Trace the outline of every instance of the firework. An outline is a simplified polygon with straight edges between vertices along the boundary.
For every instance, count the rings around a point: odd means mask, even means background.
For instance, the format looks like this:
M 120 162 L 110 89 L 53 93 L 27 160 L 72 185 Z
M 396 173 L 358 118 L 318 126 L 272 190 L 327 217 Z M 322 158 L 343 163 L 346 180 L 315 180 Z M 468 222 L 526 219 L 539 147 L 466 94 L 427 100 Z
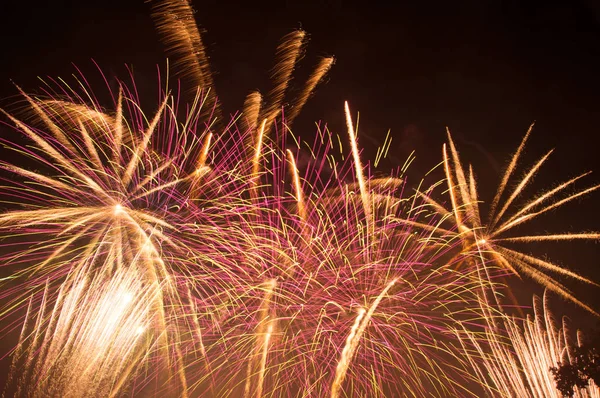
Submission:
M 534 314 L 522 319 L 512 318 L 504 314 L 489 312 L 486 318 L 487 327 L 482 336 L 463 329 L 467 338 L 462 340 L 467 344 L 471 343 L 472 352 L 469 358 L 480 357 L 472 362 L 474 368 L 479 373 L 482 380 L 488 380 L 486 387 L 491 395 L 530 397 L 561 397 L 550 369 L 560 363 L 570 363 L 571 350 L 574 344 L 580 345 L 582 336 L 578 331 L 576 342 L 572 342 L 566 318 L 562 319 L 562 323 L 559 328 L 549 308 L 548 294 L 544 293 L 543 301 L 534 295 L 533 304 Z M 591 382 L 587 388 L 576 391 L 575 397 L 600 397 L 600 388 Z
M 7 299 L 5 315 L 32 295 L 45 302 L 64 296 L 71 297 L 72 291 L 86 279 L 95 285 L 99 279 L 108 283 L 123 270 L 135 270 L 152 302 L 151 310 L 152 318 L 147 327 L 157 340 L 154 349 L 168 368 L 174 360 L 174 367 L 185 387 L 180 355 L 174 350 L 180 337 L 180 310 L 185 299 L 186 277 L 194 267 L 189 259 L 209 261 L 221 267 L 218 247 L 229 244 L 218 236 L 225 233 L 221 226 L 232 227 L 231 242 L 240 242 L 243 238 L 235 239 L 235 220 L 225 221 L 229 216 L 234 217 L 244 189 L 234 166 L 227 168 L 226 181 L 207 164 L 211 133 L 203 130 L 190 136 L 189 129 L 194 128 L 199 113 L 193 108 L 182 124 L 174 123 L 171 97 L 166 95 L 153 118 L 146 122 L 131 92 L 123 88 L 118 94 L 113 115 L 109 115 L 96 103 L 84 104 L 71 91 L 72 99 L 55 100 L 58 89 L 68 92 L 68 87 L 55 87 L 52 99 L 26 97 L 35 118 L 43 122 L 49 133 L 39 130 L 10 115 L 7 116 L 32 143 L 26 149 L 11 142 L 5 145 L 23 155 L 25 164 L 35 165 L 36 171 L 4 163 L 0 166 L 13 175 L 14 182 L 4 190 L 4 198 L 27 198 L 25 205 L 0 215 L 0 228 L 11 233 L 4 239 L 11 251 L 3 258 L 5 267 L 11 267 L 13 283 L 25 283 L 26 290 L 19 284 L 3 293 Z M 82 306 L 92 313 L 98 312 L 89 300 L 101 300 L 95 296 L 82 296 L 77 300 L 87 300 Z M 203 247 L 192 252 L 189 244 L 201 235 Z M 58 303 L 54 311 L 65 312 L 67 307 Z M 95 371 L 110 370 L 117 373 L 119 368 L 110 366 Z M 83 331 L 71 327 L 72 338 Z M 72 355 L 84 355 L 85 350 L 74 350 Z M 224 157 L 236 163 L 236 154 Z
M 553 277 L 551 273 L 572 278 L 598 287 L 598 284 L 578 274 L 546 260 L 506 247 L 507 243 L 526 242 L 581 240 L 600 240 L 600 234 L 595 232 L 581 233 L 565 233 L 523 236 L 507 236 L 514 228 L 575 199 L 597 190 L 600 185 L 595 185 L 557 199 L 558 195 L 562 194 L 577 181 L 590 173 L 585 173 L 561 183 L 554 188 L 541 193 L 526 202 L 510 215 L 506 214 L 517 199 L 522 195 L 534 176 L 550 155 L 550 151 L 535 163 L 514 186 L 505 202 L 500 202 L 517 167 L 520 156 L 531 131 L 531 127 L 512 157 L 490 206 L 489 217 L 485 218 L 480 210 L 480 197 L 477 191 L 475 175 L 471 166 L 467 171 L 462 164 L 457 150 L 448 131 L 450 155 L 445 145 L 443 151 L 443 162 L 451 205 L 451 210 L 447 210 L 440 204 L 428 198 L 429 204 L 455 225 L 455 233 L 444 229 L 444 233 L 454 233 L 463 243 L 462 256 L 466 256 L 470 264 L 494 264 L 517 276 L 526 275 L 554 292 L 597 315 L 593 309 L 575 297 L 569 289 Z

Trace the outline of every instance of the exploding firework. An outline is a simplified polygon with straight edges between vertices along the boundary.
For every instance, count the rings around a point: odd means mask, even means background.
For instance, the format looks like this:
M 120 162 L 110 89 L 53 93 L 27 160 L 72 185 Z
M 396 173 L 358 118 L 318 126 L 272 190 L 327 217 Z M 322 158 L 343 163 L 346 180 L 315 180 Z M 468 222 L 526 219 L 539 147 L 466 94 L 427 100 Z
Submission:
M 471 166 L 467 171 L 462 164 L 457 150 L 448 132 L 450 155 L 445 145 L 443 151 L 443 162 L 451 205 L 451 210 L 430 199 L 425 199 L 442 215 L 456 227 L 453 231 L 443 230 L 447 234 L 455 233 L 462 242 L 463 249 L 460 255 L 465 257 L 468 264 L 482 265 L 486 266 L 492 264 L 520 277 L 523 275 L 531 278 L 545 287 L 597 315 L 592 308 L 575 297 L 571 291 L 555 278 L 552 274 L 573 278 L 579 281 L 597 286 L 598 284 L 578 274 L 544 259 L 507 247 L 506 243 L 581 240 L 599 240 L 600 236 L 597 232 L 548 234 L 525 236 L 507 236 L 515 228 L 573 200 L 597 190 L 600 184 L 559 197 L 579 180 L 590 173 L 585 173 L 568 180 L 528 200 L 511 214 L 506 214 L 518 198 L 523 195 L 535 175 L 553 151 L 550 151 L 535 163 L 514 186 L 505 202 L 501 201 L 514 174 L 523 149 L 531 131 L 531 127 L 512 157 L 490 206 L 489 215 L 486 219 L 480 210 L 480 199 L 477 189 L 475 175 Z
M 26 205 L 1 215 L 0 226 L 7 234 L 10 251 L 4 258 L 5 266 L 15 270 L 9 277 L 18 283 L 3 294 L 8 301 L 5 308 L 9 311 L 33 294 L 45 303 L 61 296 L 72 297 L 71 291 L 86 281 L 92 284 L 111 283 L 111 278 L 124 270 L 135 270 L 152 300 L 149 333 L 157 339 L 154 349 L 168 366 L 172 361 L 185 387 L 181 357 L 177 349 L 181 333 L 181 310 L 186 299 L 187 277 L 200 259 L 222 267 L 220 253 L 217 247 L 244 240 L 235 238 L 237 205 L 242 202 L 244 183 L 238 184 L 235 167 L 228 167 L 228 174 L 216 173 L 206 164 L 211 140 L 210 132 L 202 130 L 191 136 L 189 130 L 197 121 L 194 107 L 182 125 L 173 120 L 172 97 L 166 96 L 151 120 L 147 121 L 128 91 L 123 90 L 118 93 L 115 115 L 108 115 L 96 104 L 84 104 L 78 101 L 26 97 L 34 116 L 41 120 L 50 133 L 38 130 L 9 115 L 10 119 L 33 144 L 23 148 L 11 142 L 6 145 L 25 156 L 24 163 L 37 167 L 37 171 L 3 163 L 2 168 L 11 173 L 14 182 L 4 190 L 4 197 L 28 198 Z M 97 311 L 89 300 L 100 300 L 95 296 L 77 296 L 91 312 Z M 190 244 L 202 236 L 202 247 L 197 245 L 192 253 Z M 74 311 L 58 303 L 54 311 Z M 82 331 L 76 328 L 69 328 L 73 339 Z M 221 154 L 235 163 L 235 154 Z M 72 350 L 74 354 L 84 355 L 86 350 Z M 47 324 L 40 314 L 39 325 Z M 108 366 L 109 371 L 117 372 L 119 368 Z M 231 237 L 231 241 L 223 240 L 221 234 Z M 221 227 L 232 228 L 227 234 Z

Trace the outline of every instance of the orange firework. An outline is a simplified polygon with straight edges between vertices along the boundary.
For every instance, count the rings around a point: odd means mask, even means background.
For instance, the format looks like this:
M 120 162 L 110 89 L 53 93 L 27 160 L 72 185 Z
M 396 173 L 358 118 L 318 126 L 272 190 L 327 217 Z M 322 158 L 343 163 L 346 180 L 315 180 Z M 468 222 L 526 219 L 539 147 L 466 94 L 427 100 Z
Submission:
M 501 202 L 510 181 L 515 172 L 521 154 L 531 131 L 530 128 L 509 163 L 490 207 L 489 215 L 485 218 L 480 210 L 480 196 L 477 191 L 475 175 L 472 168 L 465 169 L 449 132 L 448 135 L 449 145 L 443 147 L 443 162 L 451 205 L 451 209 L 447 210 L 439 203 L 427 198 L 430 205 L 446 219 L 455 225 L 455 233 L 445 229 L 444 233 L 455 234 L 463 243 L 463 250 L 460 256 L 467 256 L 473 264 L 494 264 L 517 276 L 525 275 L 565 298 L 597 315 L 596 311 L 575 297 L 571 291 L 551 275 L 552 273 L 573 278 L 579 281 L 597 286 L 598 284 L 576 273 L 544 259 L 506 247 L 505 243 L 578 240 L 600 240 L 600 232 L 550 234 L 523 236 L 506 236 L 516 227 L 534 219 L 573 200 L 597 190 L 600 185 L 595 185 L 557 199 L 559 195 L 589 173 L 585 173 L 561 183 L 554 188 L 541 193 L 532 199 L 528 200 L 509 215 L 508 212 L 517 199 L 523 194 L 535 175 L 548 158 L 552 150 L 542 157 L 515 183 L 506 200 Z

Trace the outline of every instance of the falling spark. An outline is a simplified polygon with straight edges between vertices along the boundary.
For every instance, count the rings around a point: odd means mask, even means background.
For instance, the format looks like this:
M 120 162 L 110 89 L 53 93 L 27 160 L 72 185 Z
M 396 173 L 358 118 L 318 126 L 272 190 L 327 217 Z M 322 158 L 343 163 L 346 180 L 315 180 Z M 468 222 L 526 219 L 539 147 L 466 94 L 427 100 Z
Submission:
M 286 121 L 288 125 L 294 121 L 310 97 L 317 86 L 328 72 L 333 65 L 335 60 L 333 57 L 323 57 L 317 66 L 309 77 L 302 92 L 296 97 L 290 113 L 286 118 Z
M 339 391 L 346 376 L 347 370 L 351 362 L 363 334 L 370 320 L 382 299 L 389 290 L 398 280 L 394 279 L 387 285 L 375 300 L 366 313 L 364 309 L 360 310 L 352 329 L 348 337 L 342 353 L 341 358 L 336 369 L 335 379 L 334 380 L 331 391 L 331 397 L 335 398 L 339 395 Z
M 215 110 L 217 119 L 219 115 L 219 110 L 212 75 L 205 48 L 195 20 L 193 8 L 188 0 L 161 0 L 152 2 L 152 16 L 155 22 L 156 29 L 167 48 L 167 53 L 173 56 L 175 60 L 173 67 L 180 76 L 191 81 L 190 87 L 195 94 L 197 88 L 203 89 L 208 101 L 203 108 L 204 112 Z

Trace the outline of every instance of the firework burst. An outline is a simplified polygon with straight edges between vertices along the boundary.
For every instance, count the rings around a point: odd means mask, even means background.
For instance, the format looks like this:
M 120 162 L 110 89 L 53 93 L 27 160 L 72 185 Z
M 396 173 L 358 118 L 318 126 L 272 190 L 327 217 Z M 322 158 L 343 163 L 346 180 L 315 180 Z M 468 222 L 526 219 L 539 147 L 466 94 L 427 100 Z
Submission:
M 109 283 L 111 276 L 132 268 L 144 282 L 144 290 L 150 289 L 152 322 L 147 326 L 157 340 L 154 346 L 169 367 L 173 355 L 174 369 L 181 374 L 181 383 L 185 386 L 180 355 L 172 351 L 181 335 L 178 328 L 186 276 L 195 268 L 189 259 L 209 259 L 213 263 L 226 260 L 216 248 L 229 244 L 219 236 L 225 232 L 220 226 L 231 226 L 231 242 L 243 241 L 234 238 L 236 227 L 233 218 L 245 188 L 236 175 L 236 166 L 227 167 L 227 173 L 216 173 L 207 163 L 212 134 L 204 129 L 196 134 L 198 113 L 193 106 L 182 124 L 174 120 L 173 97 L 165 96 L 154 116 L 147 121 L 130 91 L 123 89 L 118 94 L 113 116 L 104 112 L 98 104 L 84 104 L 77 98 L 56 100 L 26 97 L 34 116 L 43 122 L 49 133 L 37 129 L 8 114 L 8 118 L 33 143 L 25 148 L 7 141 L 6 146 L 26 157 L 24 162 L 38 169 L 27 169 L 4 163 L 1 167 L 11 173 L 12 184 L 4 188 L 4 197 L 28 198 L 27 203 L 0 216 L 0 228 L 11 233 L 4 236 L 11 252 L 3 258 L 5 266 L 14 269 L 9 279 L 25 281 L 26 289 L 19 284 L 3 293 L 7 300 L 5 315 L 33 294 L 44 302 L 58 299 L 59 293 L 70 297 L 68 290 L 80 286 L 83 280 L 96 284 L 103 280 Z M 202 248 L 191 252 L 190 243 L 202 236 Z M 235 165 L 238 158 L 235 154 L 221 153 Z M 79 300 L 98 300 L 96 296 L 81 296 Z M 60 304 L 57 311 L 67 311 Z M 157 138 L 156 131 L 163 133 Z
M 598 316 L 596 311 L 581 301 L 564 285 L 551 274 L 573 278 L 579 281 L 597 286 L 598 284 L 576 273 L 544 259 L 507 247 L 506 243 L 581 240 L 600 240 L 600 234 L 596 232 L 547 234 L 526 236 L 509 236 L 510 232 L 515 228 L 571 201 L 597 190 L 600 184 L 559 197 L 571 186 L 589 173 L 582 174 L 559 184 L 555 187 L 539 194 L 508 215 L 509 209 L 522 194 L 553 151 L 550 151 L 535 163 L 514 186 L 505 202 L 501 202 L 509 183 L 515 172 L 523 149 L 531 131 L 531 127 L 512 157 L 490 206 L 489 216 L 485 219 L 480 208 L 480 196 L 477 191 L 475 175 L 471 166 L 467 171 L 462 164 L 458 152 L 448 132 L 449 145 L 443 147 L 443 162 L 451 205 L 451 210 L 447 210 L 437 202 L 427 199 L 432 207 L 454 224 L 456 232 L 444 230 L 445 233 L 454 234 L 463 242 L 462 256 L 466 256 L 469 264 L 493 264 L 519 277 L 523 275 L 531 278 L 548 289 L 573 302 Z

